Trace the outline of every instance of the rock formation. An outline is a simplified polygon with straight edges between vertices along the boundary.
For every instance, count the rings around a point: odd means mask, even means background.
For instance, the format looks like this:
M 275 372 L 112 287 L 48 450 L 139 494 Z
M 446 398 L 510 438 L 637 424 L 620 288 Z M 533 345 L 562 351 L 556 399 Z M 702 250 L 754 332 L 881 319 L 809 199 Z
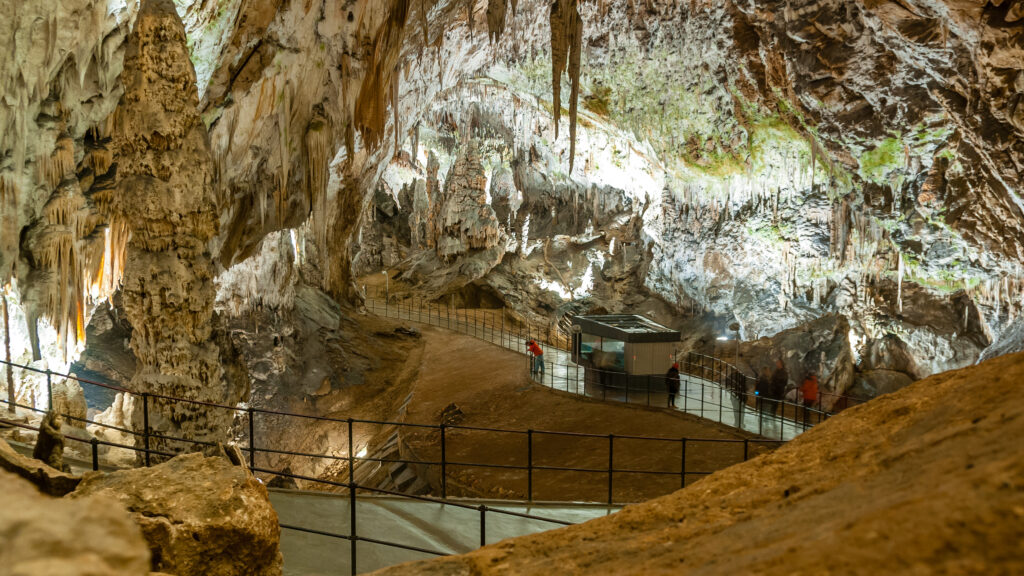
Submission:
M 79 487 L 68 497 L 74 501 L 113 500 L 130 512 L 134 521 L 139 525 L 152 554 L 152 570 L 176 574 L 205 574 L 213 576 L 281 575 L 280 532 L 277 516 L 270 504 L 266 488 L 243 468 L 231 465 L 225 458 L 188 454 L 177 457 L 157 466 L 109 473 L 86 473 Z
M 122 290 L 125 316 L 132 327 L 131 345 L 138 365 L 130 386 L 133 390 L 208 402 L 233 403 L 239 399 L 227 397 L 218 347 L 211 341 L 214 296 L 212 259 L 207 245 L 217 232 L 218 218 L 215 193 L 215 173 L 205 128 L 199 116 L 194 69 L 187 52 L 185 31 L 171 0 L 146 0 L 142 5 L 125 54 L 124 95 L 115 117 L 118 182 L 111 204 L 112 220 L 124 224 L 130 232 Z M 223 439 L 234 415 L 228 410 L 211 410 L 204 406 L 153 399 L 149 407 L 150 426 L 162 435 L 205 441 Z M 154 439 L 151 448 L 192 449 L 190 444 Z M 135 429 L 141 429 L 142 416 L 136 401 Z
M 3 536 L 3 546 L 0 552 L 4 573 L 14 575 L 58 574 L 68 576 L 144 576 L 149 573 L 150 561 L 149 551 L 138 528 L 122 505 L 107 495 L 76 499 L 54 498 L 42 495 L 27 481 L 0 469 L 0 532 Z M 0 442 L 0 452 L 7 446 Z
M 63 496 L 77 488 L 80 479 L 58 468 L 53 468 L 45 462 L 33 458 L 29 458 L 15 451 L 7 442 L 0 440 L 0 468 L 31 482 L 42 492 L 51 496 Z

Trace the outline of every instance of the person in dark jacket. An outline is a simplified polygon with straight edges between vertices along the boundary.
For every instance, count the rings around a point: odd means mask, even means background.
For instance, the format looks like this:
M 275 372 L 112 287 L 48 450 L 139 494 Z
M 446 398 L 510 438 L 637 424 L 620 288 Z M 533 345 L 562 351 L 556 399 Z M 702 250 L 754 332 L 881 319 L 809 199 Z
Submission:
M 786 388 L 788 384 L 788 373 L 781 359 L 776 359 L 776 367 L 771 376 L 768 398 L 774 401 L 770 402 L 772 414 L 776 414 L 785 396 Z
M 736 428 L 742 428 L 744 411 L 746 407 L 747 397 L 747 377 L 738 371 L 734 371 L 730 376 L 728 384 L 728 389 L 732 396 Z
M 680 388 L 680 375 L 678 362 L 675 362 L 670 368 L 666 374 L 666 383 L 668 391 L 668 404 L 671 408 L 675 406 L 675 400 Z

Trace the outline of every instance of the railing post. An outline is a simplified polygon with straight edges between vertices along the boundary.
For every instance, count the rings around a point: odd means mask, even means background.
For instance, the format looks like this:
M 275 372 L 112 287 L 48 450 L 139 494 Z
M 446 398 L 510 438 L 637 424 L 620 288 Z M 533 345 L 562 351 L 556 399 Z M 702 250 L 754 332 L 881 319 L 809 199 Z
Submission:
M 248 409 L 249 443 L 249 462 L 250 470 L 255 469 L 255 452 L 254 419 L 254 409 L 250 406 Z
M 681 438 L 681 488 L 685 488 L 686 484 L 686 467 L 687 445 L 687 438 Z
M 53 411 L 53 402 L 52 379 L 52 374 L 49 368 L 46 371 L 47 389 L 48 407 L 48 411 Z
M 527 501 L 532 503 L 533 489 L 533 430 L 529 429 L 527 432 L 528 443 L 527 460 Z
M 701 381 L 701 393 L 700 397 L 701 397 L 700 415 L 703 419 L 705 411 L 705 398 L 706 394 L 705 387 L 705 380 L 702 376 Z M 702 369 L 702 375 L 703 373 L 703 367 Z
M 480 513 L 480 546 L 482 547 L 486 546 L 486 513 L 487 509 L 485 505 L 480 505 L 478 509 Z
M 348 446 L 349 480 L 348 484 L 349 492 L 350 520 L 350 574 L 354 576 L 358 573 L 357 568 L 357 507 L 356 488 L 354 480 L 354 466 L 355 462 L 354 455 L 353 424 L 354 420 L 350 417 L 347 421 L 348 431 Z
M 149 397 L 148 393 L 142 393 L 143 401 L 143 413 L 144 425 L 143 436 L 145 453 L 144 456 L 145 466 L 149 467 L 151 463 L 150 458 L 150 441 L 148 399 Z
M 442 498 L 447 498 L 446 479 L 446 426 L 443 422 L 440 426 L 441 442 L 441 482 Z
M 613 447 L 614 437 L 613 433 L 608 435 L 609 443 L 608 470 L 608 505 L 611 506 L 613 502 L 613 468 L 614 464 L 613 457 Z
M 649 407 L 651 404 L 651 376 L 649 373 L 646 378 L 647 394 L 646 405 Z
M 91 446 L 92 464 L 92 471 L 98 471 L 99 467 L 98 454 L 98 450 L 99 442 L 97 438 L 93 437 L 90 441 Z
M 749 448 L 749 439 L 743 439 L 744 445 L 743 460 L 744 462 L 748 460 Z

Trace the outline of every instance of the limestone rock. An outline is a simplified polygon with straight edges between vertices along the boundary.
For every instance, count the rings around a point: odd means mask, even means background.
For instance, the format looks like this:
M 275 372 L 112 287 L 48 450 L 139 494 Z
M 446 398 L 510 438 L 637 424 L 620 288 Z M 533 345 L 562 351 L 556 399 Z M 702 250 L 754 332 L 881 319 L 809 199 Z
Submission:
M 199 115 L 195 73 L 189 55 L 184 27 L 171 0 L 148 0 L 143 2 L 126 50 L 123 83 L 126 90 L 116 113 L 118 129 L 113 138 L 118 151 L 118 185 L 111 204 L 112 219 L 125 225 L 130 231 L 122 289 L 125 315 L 132 326 L 131 346 L 139 363 L 130 388 L 174 397 L 221 403 L 237 401 L 225 383 L 219 350 L 211 337 L 214 305 L 213 264 L 208 244 L 218 231 L 215 176 L 207 133 Z M 196 440 L 219 441 L 233 416 L 229 410 L 210 410 L 201 405 L 151 400 L 149 407 L 150 424 L 159 434 Z M 150 447 L 176 452 L 190 446 L 155 438 Z M 131 419 L 139 426 L 142 415 L 135 409 Z
M 81 478 L 53 468 L 41 461 L 23 455 L 14 450 L 7 442 L 0 440 L 0 468 L 31 482 L 43 493 L 53 496 L 62 496 L 71 492 L 78 486 Z
M 70 498 L 81 499 L 100 495 L 117 500 L 132 513 L 152 551 L 154 570 L 178 574 L 202 574 L 210 576 L 256 575 L 267 576 L 281 575 L 280 532 L 277 515 L 270 504 L 266 488 L 241 467 L 233 466 L 224 458 L 207 457 L 194 453 L 176 457 L 157 466 L 115 472 L 110 474 L 88 473 Z
M 13 576 L 59 575 L 64 576 L 146 576 L 150 566 L 150 556 L 139 529 L 121 504 L 106 496 L 93 496 L 71 500 L 47 497 L 41 494 L 26 481 L 8 472 L 0 471 L 0 572 Z M 0 451 L 10 450 L 5 443 L 0 442 Z
M 448 177 L 439 216 L 440 233 L 436 241 L 438 255 L 445 261 L 480 250 L 487 250 L 498 245 L 503 236 L 493 208 L 486 203 L 487 189 L 487 177 L 480 162 L 479 143 L 472 142 L 463 147 L 459 157 L 455 162 Z

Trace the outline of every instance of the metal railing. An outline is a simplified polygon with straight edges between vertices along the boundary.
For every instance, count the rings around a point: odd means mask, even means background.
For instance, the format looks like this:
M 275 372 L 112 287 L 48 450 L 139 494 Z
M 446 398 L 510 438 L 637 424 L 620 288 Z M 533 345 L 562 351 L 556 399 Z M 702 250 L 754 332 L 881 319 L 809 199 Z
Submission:
M 790 439 L 835 414 L 822 409 L 822 398 L 831 396 L 847 407 L 867 400 L 820 392 L 817 404 L 812 406 L 757 394 L 754 379 L 744 374 L 734 366 L 717 358 L 691 352 L 680 358 L 683 389 L 674 403 L 670 403 L 669 382 L 665 376 L 646 376 L 637 384 L 638 377 L 629 377 L 629 384 L 620 384 L 628 378 L 622 371 L 606 370 L 571 363 L 571 341 L 565 338 L 550 338 L 553 328 L 540 326 L 514 318 L 504 309 L 468 309 L 454 307 L 447 302 L 439 303 L 410 294 L 388 293 L 381 287 L 367 287 L 366 307 L 372 312 L 391 318 L 426 324 L 459 332 L 520 353 L 526 353 L 526 342 L 532 339 L 542 343 L 554 356 L 565 355 L 565 362 L 545 361 L 543 370 L 535 380 L 551 388 L 589 397 L 655 406 L 671 407 L 745 431 L 784 440 Z M 532 374 L 533 356 L 526 356 Z M 699 395 L 694 395 L 692 387 L 699 387 Z
M 611 505 L 632 500 L 616 499 L 616 489 L 630 477 L 678 477 L 678 483 L 669 488 L 663 483 L 656 483 L 657 496 L 685 486 L 693 479 L 712 474 L 717 469 L 749 459 L 753 447 L 774 448 L 782 441 L 751 439 L 674 438 L 536 430 L 523 430 L 381 421 L 302 414 L 248 407 L 238 407 L 136 391 L 113 385 L 0 360 L 1 364 L 46 375 L 48 408 L 53 408 L 53 378 L 66 378 L 87 386 L 97 386 L 142 399 L 142 431 L 116 426 L 63 413 L 68 420 L 120 432 L 136 440 L 131 444 L 67 435 L 67 440 L 89 445 L 93 470 L 100 467 L 100 447 L 119 448 L 141 455 L 139 464 L 150 467 L 154 457 L 168 458 L 175 456 L 175 452 L 151 448 L 151 439 L 158 438 L 179 444 L 183 451 L 199 446 L 216 447 L 214 442 L 174 436 L 152 429 L 149 416 L 150 403 L 153 399 L 199 405 L 215 410 L 228 410 L 234 412 L 236 426 L 248 432 L 248 441 L 242 451 L 248 454 L 249 468 L 256 473 L 287 477 L 335 489 L 348 489 L 352 513 L 350 534 L 344 535 L 290 525 L 281 525 L 286 529 L 350 540 L 353 568 L 357 542 L 369 542 L 435 555 L 445 553 L 358 535 L 354 501 L 357 492 L 389 495 L 477 510 L 480 514 L 481 542 L 486 542 L 487 513 L 511 515 L 554 524 L 569 524 L 564 521 L 481 505 L 473 505 L 451 501 L 450 484 L 459 469 L 482 469 L 517 474 L 519 483 L 526 485 L 520 492 L 509 491 L 531 503 L 537 496 L 536 483 L 538 474 L 561 474 L 570 473 L 598 478 L 590 487 L 601 487 L 604 497 L 590 500 Z M 261 446 L 256 436 L 256 420 L 261 415 L 336 423 L 347 427 L 347 456 L 319 454 Z M 354 441 L 358 425 L 375 426 L 394 426 L 400 429 L 415 429 L 437 435 L 438 458 L 384 458 L 356 455 Z M 439 497 L 416 495 L 360 484 L 355 481 L 356 466 L 363 462 L 407 464 L 436 471 Z M 512 435 L 521 439 L 526 462 L 509 464 L 465 459 L 452 447 L 453 437 L 458 436 L 461 444 L 475 445 L 466 435 L 471 433 Z M 349 477 L 347 483 L 258 466 L 257 455 L 262 454 L 347 462 Z M 664 454 L 666 445 L 677 445 L 678 463 L 674 468 L 637 469 L 616 465 L 616 443 L 638 443 L 652 448 L 648 452 Z M 599 458 L 606 466 L 552 463 L 536 457 L 544 438 L 564 440 L 550 445 L 562 455 L 583 452 L 581 444 L 598 442 L 607 448 L 606 457 Z M 697 468 L 688 463 L 696 446 L 743 448 L 729 461 L 719 461 L 716 469 Z M 1 399 L 2 404 L 37 413 L 46 413 L 41 409 Z M 33 426 L 4 418 L 0 411 L 0 423 L 35 430 Z M 565 439 L 579 444 L 566 446 Z M 627 453 L 639 452 L 634 446 Z
M 534 339 L 549 349 L 571 354 L 571 338 L 563 333 L 555 324 L 531 322 L 505 308 L 490 309 L 457 307 L 453 303 L 431 300 L 412 293 L 389 291 L 383 286 L 364 286 L 366 305 L 370 311 L 388 318 L 402 319 L 457 331 L 523 353 L 527 340 Z M 690 375 L 713 374 L 709 380 L 728 390 L 727 378 L 735 373 L 741 375 L 748 384 L 749 394 L 754 395 L 755 379 L 745 374 L 733 365 L 720 359 L 688 351 L 686 363 L 693 371 Z M 807 409 L 832 416 L 844 409 L 867 402 L 871 398 L 861 398 L 819 390 L 817 401 Z M 771 400 L 780 406 L 775 413 L 803 413 L 804 405 L 786 401 L 780 398 Z M 782 404 L 789 405 L 785 411 L 781 409 Z

